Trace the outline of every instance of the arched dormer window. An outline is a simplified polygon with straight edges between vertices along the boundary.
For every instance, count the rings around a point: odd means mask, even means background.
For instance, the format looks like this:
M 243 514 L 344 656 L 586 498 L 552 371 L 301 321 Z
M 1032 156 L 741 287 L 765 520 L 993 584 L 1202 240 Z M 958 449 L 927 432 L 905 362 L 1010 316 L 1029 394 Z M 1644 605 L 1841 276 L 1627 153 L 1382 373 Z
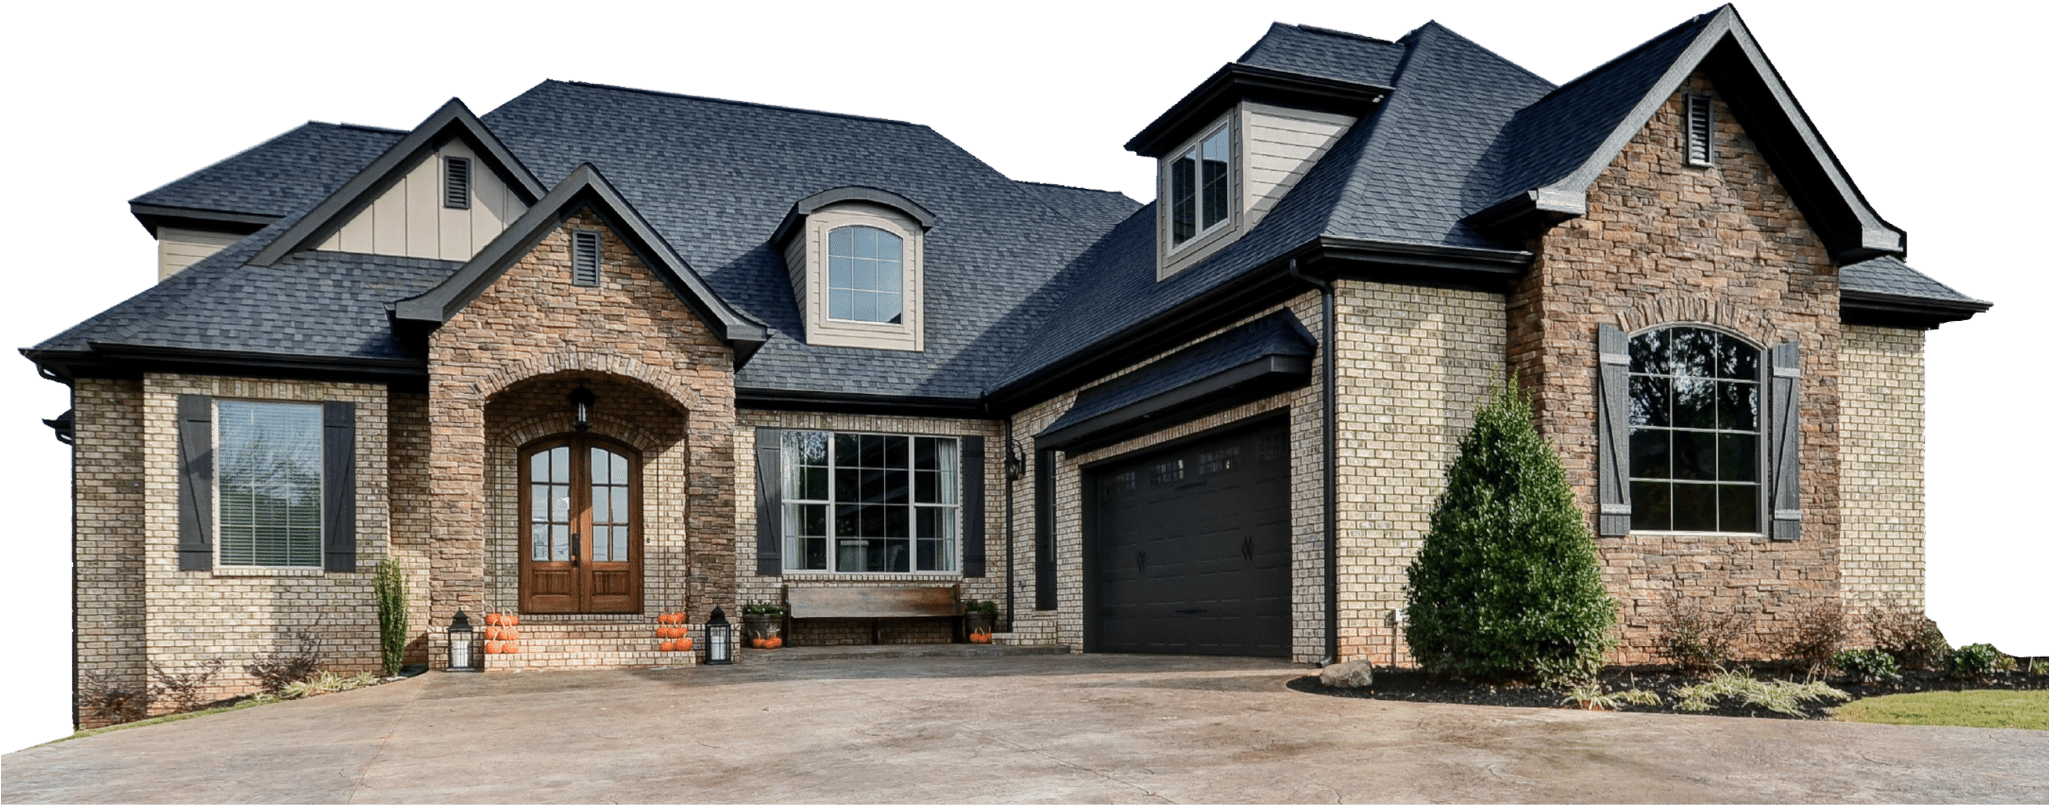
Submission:
M 903 320 L 903 238 L 870 225 L 834 228 L 828 235 L 828 276 L 827 299 L 828 317 L 835 320 L 876 323 L 901 324 Z
M 807 344 L 910 351 L 923 350 L 923 286 L 925 237 L 937 218 L 918 203 L 893 192 L 867 187 L 842 187 L 818 193 L 797 202 L 771 237 L 771 244 L 782 252 L 791 277 L 793 294 L 803 320 Z

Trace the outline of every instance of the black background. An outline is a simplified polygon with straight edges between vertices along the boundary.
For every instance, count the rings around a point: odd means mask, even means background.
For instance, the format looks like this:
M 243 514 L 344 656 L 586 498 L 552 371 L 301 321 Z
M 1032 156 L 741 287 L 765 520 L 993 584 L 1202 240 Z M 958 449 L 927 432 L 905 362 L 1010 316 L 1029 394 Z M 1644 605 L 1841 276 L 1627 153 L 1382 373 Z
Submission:
M 330 18 L 228 32 L 241 20 L 199 12 L 91 20 L 95 36 L 43 61 L 14 61 L 16 244 L 25 244 L 7 326 L 15 347 L 33 343 L 151 284 L 154 247 L 124 201 L 310 118 L 410 128 L 453 93 L 481 114 L 543 78 L 572 78 L 924 122 L 1011 177 L 1118 189 L 1141 202 L 1152 197 L 1152 167 L 1120 144 L 1280 18 L 1392 39 L 1432 18 L 1560 83 L 1706 8 L 1689 4 L 1465 7 L 1386 1 L 1368 9 L 1266 4 L 1247 14 L 1088 15 L 1026 6 L 968 6 L 1001 23 L 969 23 L 955 12 L 851 12 L 819 17 L 782 7 L 753 18 L 553 10 L 510 30 L 471 27 L 484 5 L 429 20 L 401 6 L 358 24 Z M 2022 212 L 2040 177 L 2038 142 L 2018 90 L 2018 30 L 1995 17 L 1835 16 L 1760 6 L 1744 11 L 1746 23 L 1878 214 L 1909 231 L 1911 264 L 2000 308 L 1928 335 L 1928 608 L 1955 644 L 1989 640 L 2012 653 L 2049 653 L 2034 576 L 2043 529 L 2025 509 L 2044 499 L 2037 459 L 2024 459 L 2040 397 L 2023 389 L 2042 372 L 2013 360 L 2040 352 L 2021 332 L 2037 304 Z M 16 668 L 8 749 L 55 737 L 68 729 L 67 453 L 34 418 L 64 413 L 67 393 L 19 363 L 0 430 L 17 447 L 14 510 L 25 517 L 8 538 L 27 596 L 17 597 L 5 651 Z

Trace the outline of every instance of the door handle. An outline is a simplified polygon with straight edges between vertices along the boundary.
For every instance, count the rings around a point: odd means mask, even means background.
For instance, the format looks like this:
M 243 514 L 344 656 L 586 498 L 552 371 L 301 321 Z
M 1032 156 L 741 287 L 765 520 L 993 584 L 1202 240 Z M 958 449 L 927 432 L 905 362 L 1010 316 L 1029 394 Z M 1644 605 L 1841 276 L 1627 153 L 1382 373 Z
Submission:
M 572 567 L 580 567 L 580 553 L 581 535 L 577 533 L 572 532 L 572 538 L 570 548 Z
M 1243 540 L 1241 547 L 1241 553 L 1245 561 L 1249 562 L 1254 559 L 1254 546 L 1252 537 L 1248 536 Z
M 1147 561 L 1146 552 L 1142 550 L 1137 553 L 1137 569 L 1142 573 L 1145 569 Z

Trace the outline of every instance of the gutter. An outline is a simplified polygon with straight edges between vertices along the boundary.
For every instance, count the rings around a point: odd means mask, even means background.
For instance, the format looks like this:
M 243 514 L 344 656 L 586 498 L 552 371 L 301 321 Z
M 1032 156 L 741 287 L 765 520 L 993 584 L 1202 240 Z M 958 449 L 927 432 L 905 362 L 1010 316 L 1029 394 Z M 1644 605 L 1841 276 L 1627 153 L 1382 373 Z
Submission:
M 1311 277 L 1301 273 L 1298 261 L 1291 259 L 1288 265 L 1288 275 L 1320 290 L 1323 337 L 1318 347 L 1323 359 L 1322 414 L 1323 500 L 1325 631 L 1325 655 L 1315 663 L 1317 667 L 1326 667 L 1338 662 L 1338 623 L 1336 457 L 1335 299 L 1334 286 L 1330 281 Z

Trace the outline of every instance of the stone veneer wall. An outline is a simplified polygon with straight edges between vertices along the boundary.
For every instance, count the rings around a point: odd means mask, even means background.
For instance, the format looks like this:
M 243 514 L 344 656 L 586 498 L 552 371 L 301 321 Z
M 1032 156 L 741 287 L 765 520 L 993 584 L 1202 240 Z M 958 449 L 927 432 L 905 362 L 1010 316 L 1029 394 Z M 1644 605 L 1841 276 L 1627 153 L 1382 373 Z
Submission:
M 1688 167 L 1681 149 L 1685 94 L 1713 91 L 1711 84 L 1698 74 L 1667 102 L 1589 189 L 1587 214 L 1557 226 L 1531 245 L 1539 259 L 1509 300 L 1509 362 L 1534 393 L 1541 428 L 1559 447 L 1586 512 L 1596 511 L 1596 328 L 1605 321 L 1630 332 L 1665 323 L 1704 321 L 1768 346 L 1797 338 L 1804 370 L 1800 400 L 1802 540 L 1775 543 L 1762 536 L 1671 536 L 1640 534 L 1599 540 L 1608 587 L 1622 601 L 1623 643 L 1615 661 L 1658 662 L 1653 629 L 1666 590 L 1674 589 L 1755 623 L 1740 652 L 1752 657 L 1768 653 L 1774 635 L 1799 607 L 1837 596 L 1841 509 L 1838 491 L 1838 366 L 1841 338 L 1838 277 L 1829 255 L 1725 103 L 1715 100 L 1717 165 Z
M 73 475 L 75 604 L 73 625 L 76 666 L 82 689 L 95 677 L 110 686 L 140 691 L 147 686 L 146 634 L 144 442 L 141 380 L 76 379 L 71 396 L 74 414 Z M 103 726 L 105 722 L 80 711 L 81 727 Z M 175 568 L 175 548 L 170 560 Z
M 1389 625 L 1387 614 L 1406 605 L 1407 569 L 1429 529 L 1431 514 L 1444 487 L 1445 469 L 1456 457 L 1458 440 L 1471 428 L 1475 411 L 1491 387 L 1504 380 L 1504 298 L 1501 294 L 1347 281 L 1339 283 L 1339 517 L 1340 659 L 1367 658 L 1377 664 L 1409 664 L 1412 659 L 1397 628 Z
M 292 649 L 299 631 L 316 637 L 328 670 L 346 674 L 380 670 L 376 605 L 371 588 L 376 564 L 387 553 L 391 521 L 387 490 L 387 393 L 376 385 L 148 373 L 141 381 L 79 380 L 76 388 L 77 566 L 80 600 L 75 614 L 80 674 L 103 673 L 114 683 L 140 690 L 146 683 L 151 662 L 173 673 L 187 672 L 214 658 L 224 664 L 202 696 L 211 700 L 255 691 L 255 682 L 242 667 L 260 654 Z M 330 572 L 316 568 L 256 568 L 216 566 L 207 571 L 178 571 L 178 446 L 177 397 L 182 394 L 274 401 L 344 401 L 356 403 L 358 571 Z M 99 725 L 89 714 L 80 713 L 84 727 Z
M 1863 603 L 1888 603 L 1918 607 L 1923 604 L 1925 573 L 1924 445 L 1924 331 L 1866 326 L 1844 326 L 1841 363 L 1842 589 L 1846 599 Z
M 1006 524 L 1003 429 L 1000 422 L 985 420 L 815 413 L 750 409 L 739 412 L 740 426 L 734 440 L 737 454 L 751 458 L 737 463 L 734 474 L 735 490 L 751 500 L 759 482 L 753 460 L 756 427 L 941 436 L 984 436 L 984 492 L 985 576 L 970 579 L 954 573 L 870 574 L 786 573 L 777 577 L 756 575 L 756 513 L 752 504 L 737 507 L 737 594 L 724 604 L 736 625 L 740 619 L 739 604 L 780 601 L 784 585 L 841 587 L 963 584 L 962 597 L 1004 603 L 1005 558 L 1003 551 Z M 791 642 L 796 645 L 868 644 L 873 637 L 868 620 L 805 620 L 792 623 Z M 882 643 L 944 643 L 952 641 L 951 624 L 940 620 L 880 622 Z M 1017 607 L 1028 612 L 1031 602 L 1021 587 Z M 1019 559 L 1029 563 L 1029 553 Z
M 578 380 L 592 382 L 600 397 L 595 428 L 655 452 L 643 481 L 644 497 L 659 502 L 648 511 L 645 611 L 638 619 L 650 629 L 660 608 L 681 608 L 700 625 L 714 604 L 732 600 L 735 505 L 733 354 L 600 218 L 586 210 L 567 219 L 430 338 L 432 610 L 436 623 L 445 623 L 459 606 L 474 613 L 516 601 L 516 588 L 494 580 L 506 578 L 510 535 L 506 499 L 514 441 L 568 425 L 541 412 L 566 410 L 566 392 Z M 603 270 L 598 288 L 571 284 L 570 231 L 580 229 L 601 232 Z M 530 634 L 554 621 L 617 620 L 617 616 L 532 616 L 521 627 Z M 613 664 L 593 652 L 590 664 Z M 516 553 L 509 563 L 516 578 Z

